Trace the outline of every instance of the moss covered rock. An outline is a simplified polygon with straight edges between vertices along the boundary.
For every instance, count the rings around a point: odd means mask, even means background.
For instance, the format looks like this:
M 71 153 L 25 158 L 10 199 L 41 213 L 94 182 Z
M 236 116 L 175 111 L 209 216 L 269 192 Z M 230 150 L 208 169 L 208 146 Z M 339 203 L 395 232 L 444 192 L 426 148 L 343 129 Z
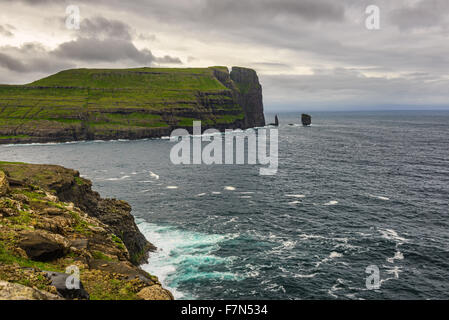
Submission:
M 9 184 L 7 178 L 6 180 L 6 176 L 4 172 L 0 170 L 0 196 L 2 196 L 6 194 L 9 188 Z
M 129 247 L 135 254 L 142 253 L 139 257 L 145 256 L 150 244 L 139 232 L 130 213 L 131 207 L 123 201 L 102 198 L 91 190 L 91 182 L 80 178 L 78 172 L 56 166 L 46 166 L 0 162 L 0 167 L 4 173 L 6 189 L 0 197 L 0 279 L 5 289 L 3 299 L 43 299 L 50 298 L 56 293 L 69 299 L 134 300 L 144 299 L 137 294 L 149 286 L 154 293 L 160 285 L 156 278 L 137 267 L 137 259 L 130 254 Z M 66 270 L 72 270 L 75 266 L 79 272 L 80 278 L 85 289 L 85 294 L 81 295 L 65 291 L 58 281 L 49 281 L 48 274 L 56 274 L 61 280 Z M 118 231 L 127 231 L 126 237 Z M 29 287 L 25 289 L 15 284 Z M 80 184 L 75 178 L 82 179 Z M 108 211 L 114 219 L 108 216 Z

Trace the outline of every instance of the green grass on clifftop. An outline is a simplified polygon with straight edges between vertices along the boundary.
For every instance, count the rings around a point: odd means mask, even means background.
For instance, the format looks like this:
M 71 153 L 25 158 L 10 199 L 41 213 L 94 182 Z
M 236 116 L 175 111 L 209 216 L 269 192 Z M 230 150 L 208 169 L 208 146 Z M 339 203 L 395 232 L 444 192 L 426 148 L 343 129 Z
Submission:
M 235 90 L 239 90 L 237 85 L 232 89 L 227 87 L 231 79 L 224 81 L 221 77 L 230 77 L 227 67 L 212 67 L 210 68 L 146 68 L 124 69 L 75 69 L 63 71 L 25 85 L 0 85 L 0 143 L 31 142 L 54 141 L 55 137 L 60 141 L 95 139 L 139 138 L 166 135 L 170 128 L 192 124 L 184 119 L 202 120 L 207 125 L 232 124 L 243 119 L 243 110 L 235 98 Z M 216 77 L 219 73 L 221 81 Z

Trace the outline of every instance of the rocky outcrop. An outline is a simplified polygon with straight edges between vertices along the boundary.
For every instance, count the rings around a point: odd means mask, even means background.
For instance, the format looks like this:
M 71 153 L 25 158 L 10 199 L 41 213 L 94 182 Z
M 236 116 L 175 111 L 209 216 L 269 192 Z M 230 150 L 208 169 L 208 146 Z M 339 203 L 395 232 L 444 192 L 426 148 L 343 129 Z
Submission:
M 137 295 L 141 298 L 145 300 L 174 300 L 173 296 L 168 290 L 164 289 L 160 286 L 154 285 L 156 286 L 147 287 L 141 290 Z
M 238 102 L 243 108 L 245 114 L 245 118 L 244 120 L 246 128 L 265 126 L 265 120 L 263 110 L 262 88 L 259 82 L 257 74 L 254 70 L 240 67 L 233 67 L 231 72 L 230 77 L 239 89 L 237 96 Z
M 279 122 L 278 115 L 275 115 L 275 122 L 274 123 L 270 123 L 269 125 L 274 126 L 279 126 Z
M 35 231 L 25 231 L 20 233 L 20 239 L 17 244 L 19 248 L 23 249 L 29 258 L 35 261 L 48 261 L 55 260 L 62 257 L 68 253 L 70 242 L 60 235 L 41 230 Z
M 311 116 L 307 114 L 302 114 L 301 119 L 302 124 L 305 126 L 310 126 L 311 124 Z
M 176 128 L 191 129 L 193 120 L 202 120 L 202 129 L 215 128 L 220 130 L 231 129 L 243 129 L 265 125 L 263 110 L 262 88 L 255 70 L 233 66 L 231 73 L 226 66 L 209 68 L 165 69 L 148 68 L 130 69 L 76 69 L 63 71 L 27 85 L 0 85 L 0 144 L 13 143 L 58 142 L 100 139 L 104 140 L 153 138 L 167 136 Z
M 130 213 L 131 208 L 126 202 L 110 199 L 102 199 L 96 192 L 92 191 L 90 181 L 80 178 L 77 171 L 55 166 L 0 162 L 0 169 L 9 184 L 8 190 L 0 196 L 0 280 L 12 283 L 13 287 L 3 284 L 9 290 L 4 299 L 45 299 L 47 294 L 67 299 L 164 299 L 171 295 L 162 288 L 157 278 L 140 269 L 137 265 L 140 261 L 144 261 L 147 253 L 151 246 L 138 230 Z M 66 286 L 67 270 L 79 269 L 80 288 L 70 288 Z M 31 288 L 25 292 L 14 284 L 21 284 Z M 146 287 L 155 294 L 138 294 Z M 41 290 L 45 295 L 40 295 Z
M 8 189 L 9 189 L 9 185 L 8 180 L 7 180 L 5 175 L 4 172 L 0 171 L 0 196 L 2 196 L 7 193 Z
M 70 276 L 72 276 L 67 273 L 53 272 L 45 272 L 46 277 L 50 280 L 50 285 L 54 287 L 60 296 L 66 299 L 89 300 L 90 296 L 84 288 L 84 287 L 81 281 L 77 286 L 73 285 L 68 288 L 66 283 L 71 282 Z
M 130 259 L 137 265 L 146 261 L 149 251 L 156 249 L 152 244 L 147 241 L 138 228 L 131 213 L 131 206 L 124 201 L 113 199 L 107 199 L 101 198 L 99 194 L 92 190 L 92 185 L 91 181 L 81 178 L 78 171 L 52 165 L 38 165 L 10 163 L 0 163 L 0 169 L 7 173 L 10 183 L 18 185 L 29 184 L 38 185 L 48 191 L 52 190 L 55 195 L 47 195 L 49 198 L 54 197 L 59 199 L 64 202 L 72 203 L 90 216 L 98 219 L 102 222 L 107 225 L 108 230 L 121 239 L 128 250 L 130 255 Z M 58 215 L 58 208 L 45 208 L 49 215 Z
M 28 287 L 20 284 L 7 282 L 5 281 L 0 281 L 0 300 L 62 300 L 62 298 L 56 295 L 40 290 L 33 288 Z

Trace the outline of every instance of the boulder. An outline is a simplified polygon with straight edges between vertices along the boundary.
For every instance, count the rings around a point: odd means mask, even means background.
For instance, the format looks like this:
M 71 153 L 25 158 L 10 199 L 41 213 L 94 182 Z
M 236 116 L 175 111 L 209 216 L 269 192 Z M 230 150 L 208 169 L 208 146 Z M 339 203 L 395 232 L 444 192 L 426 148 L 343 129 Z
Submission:
M 57 259 L 65 255 L 70 244 L 68 240 L 61 236 L 60 235 L 47 233 L 41 230 L 37 231 L 27 231 L 22 233 L 22 238 L 17 245 L 24 250 L 29 258 L 36 261 L 49 261 Z
M 43 291 L 28 287 L 18 284 L 4 281 L 0 281 L 0 300 L 63 300 L 63 298 L 53 294 Z
M 88 249 L 89 241 L 88 239 L 72 239 L 70 243 L 70 247 L 71 247 L 75 248 L 79 250 L 84 249 Z
M 90 297 L 86 290 L 85 290 L 80 280 L 78 288 L 72 288 L 67 286 L 67 279 L 71 276 L 70 274 L 55 272 L 51 272 L 43 271 L 46 272 L 46 277 L 51 281 L 51 285 L 55 287 L 59 295 L 66 299 L 90 300 Z M 71 280 L 69 279 L 69 285 Z
M 3 171 L 0 171 L 0 196 L 6 195 L 9 189 L 9 184 L 5 174 Z
M 303 125 L 306 126 L 310 126 L 311 124 L 311 116 L 307 114 L 302 114 L 301 119 Z
M 140 298 L 144 300 L 174 300 L 173 296 L 168 290 L 164 289 L 159 285 L 154 285 L 152 286 L 146 287 L 140 291 L 137 295 Z
M 64 210 L 56 207 L 48 207 L 50 208 L 45 208 L 42 213 L 48 215 L 55 216 L 64 214 Z

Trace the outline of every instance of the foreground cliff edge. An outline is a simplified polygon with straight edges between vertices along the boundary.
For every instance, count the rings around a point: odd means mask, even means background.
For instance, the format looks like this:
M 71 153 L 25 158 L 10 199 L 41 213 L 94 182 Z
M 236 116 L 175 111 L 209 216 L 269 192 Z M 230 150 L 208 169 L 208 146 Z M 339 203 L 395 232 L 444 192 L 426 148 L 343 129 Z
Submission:
M 191 131 L 193 120 L 202 120 L 202 129 L 215 128 L 220 130 L 231 129 L 242 129 L 265 126 L 263 110 L 262 88 L 255 70 L 238 67 L 233 67 L 230 73 L 227 67 L 211 67 L 209 68 L 147 68 L 125 69 L 78 69 L 66 70 L 26 85 L 0 85 L 0 144 L 46 142 L 61 142 L 83 140 L 141 139 L 169 136 L 173 129 L 184 128 Z
M 126 202 L 113 199 L 103 199 L 91 189 L 91 182 L 80 177 L 78 172 L 58 166 L 50 165 L 36 165 L 20 163 L 0 162 L 0 299 L 41 299 L 46 300 L 61 299 L 122 300 L 173 300 L 172 294 L 161 286 L 157 278 L 140 269 L 138 265 L 147 259 L 148 252 L 154 248 L 139 231 L 130 212 L 131 208 Z M 80 270 L 81 289 L 67 291 L 65 285 L 65 271 L 68 266 L 76 266 Z

